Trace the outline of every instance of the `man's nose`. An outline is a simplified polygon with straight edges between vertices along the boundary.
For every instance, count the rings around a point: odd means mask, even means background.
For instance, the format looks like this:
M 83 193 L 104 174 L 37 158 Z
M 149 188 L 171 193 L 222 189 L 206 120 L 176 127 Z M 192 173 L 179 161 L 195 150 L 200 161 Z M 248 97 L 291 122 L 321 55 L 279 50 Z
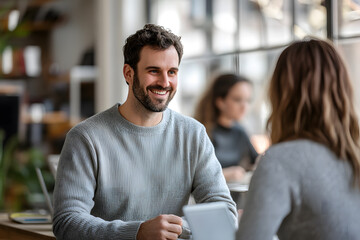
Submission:
M 158 80 L 158 85 L 159 85 L 164 88 L 169 87 L 170 85 L 170 81 L 169 77 L 167 73 L 162 73 L 164 74 L 161 74 Z

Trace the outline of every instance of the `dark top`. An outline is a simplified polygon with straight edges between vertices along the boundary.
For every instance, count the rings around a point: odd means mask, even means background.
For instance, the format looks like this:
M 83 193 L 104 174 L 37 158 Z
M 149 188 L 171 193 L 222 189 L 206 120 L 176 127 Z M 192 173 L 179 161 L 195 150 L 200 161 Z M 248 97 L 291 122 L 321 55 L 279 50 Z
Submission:
M 211 138 L 215 149 L 215 153 L 222 167 L 223 168 L 240 165 L 247 169 L 249 165 L 254 164 L 258 154 L 251 143 L 249 138 L 243 127 L 237 124 L 230 128 L 225 127 L 218 124 L 216 124 L 212 132 Z

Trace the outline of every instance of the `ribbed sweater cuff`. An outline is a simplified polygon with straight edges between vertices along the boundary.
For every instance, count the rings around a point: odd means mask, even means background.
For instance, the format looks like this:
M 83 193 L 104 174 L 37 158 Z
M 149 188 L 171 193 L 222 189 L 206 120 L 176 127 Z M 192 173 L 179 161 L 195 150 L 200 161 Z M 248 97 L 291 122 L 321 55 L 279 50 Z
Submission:
M 119 230 L 119 235 L 117 236 L 119 239 L 130 240 L 136 240 L 136 237 L 141 224 L 144 222 L 142 221 L 136 221 L 132 222 L 129 222 L 127 223 L 125 228 L 123 227 L 122 226 Z

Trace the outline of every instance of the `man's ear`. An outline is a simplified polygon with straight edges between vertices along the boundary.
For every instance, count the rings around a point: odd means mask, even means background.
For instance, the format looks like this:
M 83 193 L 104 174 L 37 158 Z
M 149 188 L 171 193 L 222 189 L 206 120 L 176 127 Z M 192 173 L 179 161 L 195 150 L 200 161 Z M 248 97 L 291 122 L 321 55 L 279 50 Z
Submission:
M 128 85 L 129 84 L 133 82 L 134 72 L 133 68 L 128 64 L 124 64 L 123 69 L 123 74 L 125 79 Z

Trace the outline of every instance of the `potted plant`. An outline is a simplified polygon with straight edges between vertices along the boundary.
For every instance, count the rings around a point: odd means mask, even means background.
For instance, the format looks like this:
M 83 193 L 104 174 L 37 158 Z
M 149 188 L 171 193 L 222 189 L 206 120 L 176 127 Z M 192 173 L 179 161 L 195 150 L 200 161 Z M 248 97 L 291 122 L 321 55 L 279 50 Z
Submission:
M 44 153 L 39 149 L 34 147 L 21 146 L 15 137 L 10 138 L 4 145 L 4 131 L 0 130 L 0 211 L 19 211 L 40 208 L 45 205 L 45 201 L 37 176 L 35 168 L 37 167 L 41 169 L 44 177 L 45 182 L 50 188 L 53 187 L 55 181 L 51 173 L 45 163 Z

